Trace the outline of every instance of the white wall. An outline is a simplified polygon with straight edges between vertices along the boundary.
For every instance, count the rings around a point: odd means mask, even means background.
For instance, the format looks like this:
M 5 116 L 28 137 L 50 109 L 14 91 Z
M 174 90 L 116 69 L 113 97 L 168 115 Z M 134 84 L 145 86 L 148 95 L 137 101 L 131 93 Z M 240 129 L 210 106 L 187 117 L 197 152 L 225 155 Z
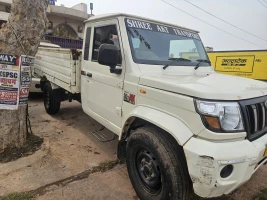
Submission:
M 4 5 L 0 5 L 0 11 L 5 12 L 6 10 L 6 6 Z
M 73 9 L 57 6 L 53 6 L 53 9 L 61 9 L 65 12 L 62 13 L 66 15 L 65 10 L 69 11 L 70 16 L 74 18 L 75 19 L 72 19 L 65 17 L 58 16 L 63 14 L 59 12 L 57 16 L 57 14 L 56 12 L 55 14 L 51 13 L 51 7 L 48 7 L 47 18 L 48 16 L 49 21 L 53 22 L 53 27 L 57 26 L 59 24 L 67 22 L 78 34 L 79 36 L 83 38 L 83 33 L 78 33 L 78 26 L 82 26 L 84 30 L 84 25 L 83 21 L 86 19 L 88 19 L 87 9 L 87 5 L 83 3 L 79 4 L 78 4 L 72 8 Z M 2 20 L 7 21 L 8 19 L 9 13 L 6 13 L 6 3 L 10 3 L 13 1 L 11 0 L 0 0 L 0 20 Z M 75 10 L 79 10 L 79 12 L 76 11 L 76 14 L 75 11 Z M 51 30 L 46 31 L 49 32 L 51 32 Z
M 9 13 L 3 12 L 0 11 L 0 20 L 7 21 L 8 19 Z
M 12 0 L 0 0 L 0 4 L 11 4 L 12 2 Z
M 84 28 L 84 24 L 83 22 L 70 19 L 64 17 L 56 16 L 52 14 L 49 14 L 48 17 L 49 21 L 53 22 L 53 27 L 57 26 L 59 24 L 67 22 L 67 24 L 68 24 L 77 32 L 79 36 L 83 38 L 83 33 L 78 33 L 78 26 L 83 26 Z M 48 30 L 48 32 L 50 31 L 52 30 Z M 84 33 L 84 30 L 83 31 Z
M 79 3 L 81 4 L 78 4 L 72 7 L 74 9 L 87 13 L 87 4 L 83 3 Z

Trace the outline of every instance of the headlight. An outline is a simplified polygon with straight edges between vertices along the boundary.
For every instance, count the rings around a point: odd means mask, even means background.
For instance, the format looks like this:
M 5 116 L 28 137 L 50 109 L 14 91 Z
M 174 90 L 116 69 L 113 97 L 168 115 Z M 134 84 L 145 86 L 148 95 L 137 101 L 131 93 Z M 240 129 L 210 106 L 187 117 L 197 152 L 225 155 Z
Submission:
M 197 112 L 201 115 L 204 122 L 207 127 L 208 128 L 214 131 L 219 132 L 243 131 L 244 131 L 243 121 L 241 116 L 240 107 L 238 103 L 234 102 L 228 103 L 230 102 L 212 102 L 199 100 L 195 100 Z

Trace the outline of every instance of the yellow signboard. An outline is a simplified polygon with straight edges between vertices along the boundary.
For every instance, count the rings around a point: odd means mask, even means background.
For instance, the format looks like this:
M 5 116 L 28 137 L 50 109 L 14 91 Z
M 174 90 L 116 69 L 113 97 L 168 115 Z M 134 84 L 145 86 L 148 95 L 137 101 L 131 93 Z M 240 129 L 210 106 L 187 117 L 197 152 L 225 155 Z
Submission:
M 191 59 L 195 60 L 200 59 L 198 52 L 184 52 L 182 53 L 181 54 L 182 59 L 183 58 L 193 60 Z
M 253 72 L 253 68 L 254 64 L 255 56 L 242 56 L 238 55 L 240 56 L 217 56 L 215 66 L 214 66 L 216 71 L 233 72 Z
M 214 68 L 218 73 L 222 73 L 232 75 L 261 80 L 267 81 L 267 51 L 265 50 L 260 50 L 256 51 L 235 51 L 213 52 L 208 52 L 208 55 L 212 64 Z

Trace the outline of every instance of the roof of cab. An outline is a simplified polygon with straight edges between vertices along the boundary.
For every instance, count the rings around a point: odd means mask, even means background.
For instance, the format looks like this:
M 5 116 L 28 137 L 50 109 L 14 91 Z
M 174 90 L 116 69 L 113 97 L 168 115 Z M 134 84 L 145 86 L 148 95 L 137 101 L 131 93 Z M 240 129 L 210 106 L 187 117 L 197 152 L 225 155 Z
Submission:
M 86 22 L 84 23 L 89 22 L 97 21 L 105 19 L 121 17 L 125 17 L 136 18 L 141 20 L 148 21 L 160 24 L 167 25 L 174 27 L 179 27 L 179 28 L 195 32 L 199 33 L 199 31 L 198 31 L 184 27 L 169 23 L 152 19 L 147 18 L 139 16 L 129 14 L 121 13 L 111 13 L 109 14 L 104 14 L 90 17 L 90 18 L 84 21 Z

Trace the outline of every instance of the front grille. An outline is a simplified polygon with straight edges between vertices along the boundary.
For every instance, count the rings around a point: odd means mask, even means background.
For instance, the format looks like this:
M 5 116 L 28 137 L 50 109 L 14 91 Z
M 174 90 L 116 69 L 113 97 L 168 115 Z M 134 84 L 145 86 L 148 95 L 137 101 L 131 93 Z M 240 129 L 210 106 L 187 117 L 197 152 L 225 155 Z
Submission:
M 254 140 L 260 137 L 266 133 L 267 133 L 267 109 L 266 105 L 267 100 L 267 96 L 249 100 L 240 101 L 240 103 L 242 110 L 244 123 L 246 130 L 248 134 L 248 139 L 250 140 Z
M 251 134 L 255 134 L 258 131 L 262 130 L 267 126 L 266 123 L 266 111 L 264 103 L 257 103 L 259 104 L 255 104 L 246 106 L 246 109 L 247 115 L 249 119 L 250 128 L 250 132 Z

